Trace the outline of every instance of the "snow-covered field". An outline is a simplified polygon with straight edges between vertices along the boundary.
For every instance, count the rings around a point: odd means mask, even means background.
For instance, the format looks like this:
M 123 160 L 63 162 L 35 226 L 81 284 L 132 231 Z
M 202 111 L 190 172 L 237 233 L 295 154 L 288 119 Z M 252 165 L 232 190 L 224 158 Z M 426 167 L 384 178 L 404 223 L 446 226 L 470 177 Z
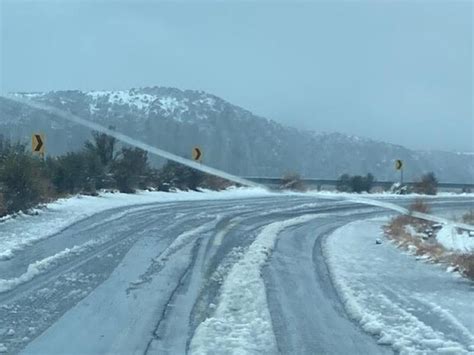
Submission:
M 361 325 L 365 331 L 376 336 L 380 344 L 390 345 L 394 350 L 403 354 L 416 354 L 439 353 L 461 354 L 474 352 L 474 306 L 472 295 L 472 282 L 462 279 L 458 274 L 447 273 L 443 267 L 418 261 L 414 256 L 402 252 L 386 240 L 380 245 L 375 243 L 377 238 L 384 239 L 381 227 L 386 220 L 379 219 L 353 222 L 337 230 L 328 237 L 324 248 L 333 281 L 349 315 Z
M 46 238 L 60 231 L 70 225 L 104 210 L 127 206 L 184 201 L 189 201 L 231 199 L 237 199 L 267 196 L 271 194 L 267 190 L 255 188 L 235 188 L 220 192 L 214 191 L 194 192 L 196 191 L 170 193 L 145 191 L 134 194 L 112 193 L 102 193 L 97 197 L 80 195 L 56 201 L 34 211 L 36 215 L 19 214 L 14 218 L 5 218 L 0 223 L 0 260 L 9 259 L 18 251 L 38 241 Z

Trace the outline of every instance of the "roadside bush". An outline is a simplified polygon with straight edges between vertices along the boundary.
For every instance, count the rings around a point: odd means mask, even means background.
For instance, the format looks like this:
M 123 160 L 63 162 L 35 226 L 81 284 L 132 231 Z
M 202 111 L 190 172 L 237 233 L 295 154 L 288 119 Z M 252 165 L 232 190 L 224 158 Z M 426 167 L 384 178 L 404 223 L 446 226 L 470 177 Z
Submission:
M 67 193 L 71 194 L 83 192 L 86 188 L 88 183 L 88 169 L 88 156 L 83 152 L 72 152 L 54 159 L 52 158 L 48 159 L 47 164 L 50 170 L 50 178 L 57 192 L 61 194 Z
M 168 161 L 162 168 L 159 174 L 160 185 L 166 184 L 169 188 L 173 188 L 183 190 L 189 190 L 187 189 L 195 190 L 202 185 L 205 178 L 205 174 L 197 170 L 188 167 L 178 163 L 172 161 Z
M 287 189 L 297 191 L 306 191 L 306 187 L 302 181 L 300 175 L 296 173 L 288 173 L 283 176 L 282 183 L 280 187 L 282 189 Z
M 407 185 L 402 185 L 398 182 L 396 183 L 395 183 L 390 187 L 389 192 L 393 194 L 403 195 L 410 194 L 411 192 L 411 188 Z
M 470 210 L 470 211 L 463 215 L 462 217 L 462 221 L 467 224 L 474 224 L 474 210 Z
M 118 188 L 121 192 L 132 193 L 139 187 L 144 188 L 144 182 L 147 178 L 147 174 L 149 170 L 147 152 L 138 148 L 122 148 L 119 158 L 114 161 L 112 165 L 112 174 Z
M 41 161 L 24 152 L 15 152 L 2 157 L 1 163 L 0 176 L 0 181 L 2 185 L 2 191 L 6 213 L 11 213 L 28 209 L 39 203 L 46 201 L 50 197 L 52 193 L 48 179 L 44 174 L 44 170 Z
M 93 141 L 87 141 L 84 146 L 87 151 L 98 157 L 101 164 L 105 167 L 110 167 L 116 158 L 116 151 L 117 141 L 115 138 L 103 133 L 93 132 Z M 113 128 L 112 126 L 108 128 Z
M 336 189 L 341 192 L 350 192 L 352 191 L 351 186 L 351 176 L 347 174 L 342 174 L 344 175 L 341 175 L 336 184 Z
M 22 210 L 26 210 L 40 203 L 49 201 L 54 197 L 71 194 L 97 194 L 97 189 L 108 188 L 118 188 L 121 192 L 132 193 L 137 189 L 157 188 L 163 191 L 168 191 L 173 188 L 184 190 L 196 190 L 200 187 L 216 190 L 225 189 L 233 184 L 228 181 L 214 176 L 208 175 L 196 170 L 170 161 L 160 170 L 150 168 L 147 153 L 141 149 L 124 147 L 118 153 L 116 149 L 117 143 L 115 139 L 104 134 L 94 133 L 91 141 L 86 142 L 83 149 L 78 152 L 72 152 L 56 157 L 49 157 L 44 161 L 27 152 L 24 144 L 17 143 L 13 144 L 0 136 L 0 216 Z
M 336 187 L 337 190 L 343 192 L 354 192 L 359 193 L 365 191 L 370 192 L 373 186 L 375 179 L 373 175 L 369 173 L 365 176 L 355 175 L 356 176 L 351 176 L 347 174 L 343 174 L 338 180 Z
M 456 255 L 455 259 L 454 260 L 454 264 L 458 266 L 460 271 L 464 276 L 474 280 L 474 254 L 463 254 L 459 255 Z
M 410 205 L 409 210 L 411 212 L 415 211 L 417 212 L 424 213 L 428 213 L 430 212 L 430 208 L 428 204 L 426 203 L 421 199 L 417 199 Z
M 431 173 L 424 174 L 421 178 L 414 186 L 414 192 L 420 194 L 432 195 L 436 195 L 437 193 L 438 180 L 433 172 L 429 172 Z
M 200 187 L 207 189 L 219 191 L 219 190 L 223 190 L 229 187 L 234 185 L 234 183 L 225 179 L 215 176 L 206 174 L 203 179 L 201 183 Z
M 84 145 L 85 155 L 87 158 L 88 178 L 89 189 L 95 191 L 96 189 L 111 188 L 116 188 L 116 183 L 112 175 L 112 167 L 117 158 L 118 154 L 116 150 L 117 145 L 117 141 L 115 138 L 99 132 L 94 132 L 93 135 L 92 141 L 87 141 Z

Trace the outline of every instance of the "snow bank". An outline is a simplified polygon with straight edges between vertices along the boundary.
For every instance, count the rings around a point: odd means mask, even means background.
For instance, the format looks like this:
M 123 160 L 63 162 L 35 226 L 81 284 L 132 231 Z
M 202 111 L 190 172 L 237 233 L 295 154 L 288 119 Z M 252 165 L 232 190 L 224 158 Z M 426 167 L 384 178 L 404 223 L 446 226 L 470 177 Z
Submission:
M 55 265 L 59 261 L 72 255 L 76 255 L 91 249 L 95 246 L 102 243 L 106 238 L 101 238 L 101 239 L 89 241 L 80 245 L 73 246 L 72 248 L 67 248 L 58 253 L 28 265 L 27 271 L 21 275 L 11 279 L 0 279 L 0 293 L 8 291 L 18 286 L 31 280 L 38 275 L 44 273 L 51 265 Z
M 470 237 L 468 232 L 464 231 L 460 234 L 458 234 L 457 228 L 451 224 L 447 224 L 442 227 L 436 234 L 436 238 L 439 243 L 449 250 L 458 251 L 464 253 L 474 252 L 474 237 Z
M 97 197 L 81 195 L 56 201 L 48 204 L 42 209 L 36 210 L 37 215 L 29 215 L 21 214 L 14 218 L 8 218 L 0 223 L 0 260 L 12 258 L 17 251 L 59 232 L 71 224 L 105 210 L 126 206 L 183 201 L 217 200 L 246 198 L 270 196 L 275 195 L 263 189 L 255 188 L 232 188 L 221 192 L 206 190 L 199 192 L 178 192 L 174 193 L 142 191 L 135 194 L 109 193 L 103 193 Z
M 474 231 L 474 226 L 465 223 L 452 221 L 443 217 L 430 214 L 413 211 L 409 211 L 408 209 L 394 203 L 384 201 L 382 197 L 393 197 L 397 196 L 403 199 L 415 197 L 419 195 L 403 195 L 405 196 L 395 195 L 373 194 L 365 194 L 369 197 L 366 197 L 354 194 L 342 193 L 330 193 L 328 194 L 319 192 L 318 195 L 323 198 L 326 197 L 331 199 L 334 198 L 341 197 L 348 201 L 382 208 L 394 211 L 401 214 L 410 215 L 417 218 L 437 223 L 448 224 L 470 231 Z M 424 198 L 435 198 L 440 196 L 424 196 Z M 464 197 L 466 195 L 458 195 Z
M 401 199 L 399 200 L 408 199 L 421 198 L 426 200 L 435 199 L 441 197 L 474 197 L 474 193 L 466 193 L 444 192 L 439 192 L 435 195 L 428 195 L 413 193 L 405 195 L 395 194 L 388 191 L 377 193 L 369 193 L 365 192 L 357 193 L 353 193 L 334 191 L 308 191 L 310 193 L 329 196 L 350 198 L 355 197 L 361 197 L 383 199 L 385 198 L 390 199 Z
M 455 354 L 462 354 L 474 351 L 474 321 L 472 317 L 474 310 L 470 285 L 462 282 L 455 275 L 447 273 L 439 266 L 417 262 L 415 257 L 399 252 L 391 243 L 385 242 L 379 245 L 374 242 L 378 238 L 384 240 L 381 229 L 382 221 L 373 220 L 353 222 L 337 230 L 328 237 L 324 246 L 324 252 L 334 284 L 347 312 L 367 332 L 376 336 L 380 344 L 390 345 L 395 351 L 404 354 L 448 353 Z
M 276 222 L 264 227 L 242 258 L 233 266 L 223 283 L 218 305 L 212 317 L 208 318 L 199 325 L 191 341 L 190 348 L 190 353 L 208 354 L 238 353 L 242 354 L 255 353 L 273 354 L 278 352 L 268 309 L 264 282 L 261 276 L 261 269 L 273 250 L 277 236 L 282 230 L 291 226 L 304 223 L 318 216 L 311 214 L 294 218 L 280 222 Z

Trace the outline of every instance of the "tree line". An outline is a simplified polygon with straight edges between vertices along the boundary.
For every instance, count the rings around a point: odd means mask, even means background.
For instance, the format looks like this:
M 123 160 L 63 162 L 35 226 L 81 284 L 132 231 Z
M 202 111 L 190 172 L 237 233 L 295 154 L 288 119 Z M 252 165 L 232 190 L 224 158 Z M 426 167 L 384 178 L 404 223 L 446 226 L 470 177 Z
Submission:
M 336 189 L 342 192 L 353 192 L 357 193 L 366 192 L 370 192 L 372 189 L 376 180 L 374 176 L 370 173 L 365 176 L 357 175 L 352 176 L 348 174 L 341 175 L 337 182 Z M 413 187 L 401 186 L 395 189 L 394 193 L 414 193 L 430 195 L 436 195 L 437 193 L 438 180 L 432 171 L 421 176 L 420 180 L 415 183 Z
M 28 151 L 25 144 L 19 143 L 14 143 L 0 137 L 0 216 L 26 210 L 39 204 L 51 201 L 57 198 L 73 194 L 83 194 L 96 195 L 98 190 L 111 189 L 126 193 L 133 193 L 138 189 L 154 189 L 162 191 L 169 191 L 173 189 L 190 190 L 197 190 L 198 188 L 221 189 L 228 187 L 230 183 L 222 179 L 208 175 L 194 169 L 169 161 L 162 168 L 157 169 L 150 166 L 147 153 L 141 149 L 124 146 L 119 146 L 119 142 L 113 137 L 100 133 L 94 132 L 91 140 L 86 142 L 81 150 L 54 157 L 48 157 L 44 160 L 34 156 Z

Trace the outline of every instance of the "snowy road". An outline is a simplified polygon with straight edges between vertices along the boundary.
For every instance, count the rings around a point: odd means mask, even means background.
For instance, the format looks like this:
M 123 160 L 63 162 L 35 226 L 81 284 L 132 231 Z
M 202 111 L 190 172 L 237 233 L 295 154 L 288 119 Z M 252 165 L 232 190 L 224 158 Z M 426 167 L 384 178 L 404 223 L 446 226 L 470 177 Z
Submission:
M 393 347 L 378 344 L 376 336 L 365 331 L 346 310 L 328 269 L 326 239 L 338 228 L 355 221 L 385 216 L 394 212 L 348 201 L 307 196 L 270 194 L 254 197 L 197 201 L 181 201 L 118 207 L 93 214 L 62 229 L 52 236 L 45 236 L 15 250 L 11 258 L 0 260 L 0 350 L 7 353 L 44 354 L 134 354 L 229 353 L 233 352 L 303 354 L 313 353 L 356 354 L 393 353 Z M 440 198 L 431 201 L 439 211 L 472 207 L 473 198 Z M 450 337 L 466 343 L 470 341 L 474 329 L 467 324 L 449 329 Z M 4 233 L 19 227 L 11 223 L 0 227 Z M 439 322 L 441 317 L 426 317 L 425 322 Z M 428 324 L 441 333 L 445 327 L 436 324 Z M 407 205 L 409 199 L 396 199 L 396 203 Z M 421 268 L 434 268 L 421 263 Z M 443 277 L 455 277 L 444 272 Z

